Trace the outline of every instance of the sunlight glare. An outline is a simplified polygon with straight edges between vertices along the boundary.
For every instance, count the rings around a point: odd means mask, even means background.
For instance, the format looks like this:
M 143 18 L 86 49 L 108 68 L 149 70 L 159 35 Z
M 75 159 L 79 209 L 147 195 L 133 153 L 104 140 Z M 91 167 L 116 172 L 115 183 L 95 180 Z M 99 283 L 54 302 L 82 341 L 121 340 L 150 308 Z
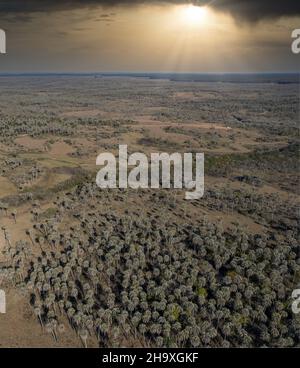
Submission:
M 192 26 L 201 24 L 205 19 L 207 14 L 207 10 L 205 7 L 201 7 L 190 4 L 190 5 L 185 6 L 183 9 L 183 17 L 185 22 Z

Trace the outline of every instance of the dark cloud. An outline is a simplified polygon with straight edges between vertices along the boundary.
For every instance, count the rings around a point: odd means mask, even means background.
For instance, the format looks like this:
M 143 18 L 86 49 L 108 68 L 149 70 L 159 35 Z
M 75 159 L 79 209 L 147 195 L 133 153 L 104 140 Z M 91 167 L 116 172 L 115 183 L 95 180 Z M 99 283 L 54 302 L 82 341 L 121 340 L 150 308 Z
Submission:
M 229 13 L 239 20 L 256 21 L 266 18 L 277 18 L 283 16 L 300 16 L 300 0 L 210 0 L 132 0 L 51 0 L 5 0 L 0 2 L 0 15 L 5 15 L 16 16 L 16 21 L 18 18 L 17 14 L 28 14 L 38 12 L 46 12 L 77 9 L 80 8 L 93 8 L 97 6 L 112 7 L 118 5 L 123 5 L 127 6 L 141 4 L 158 3 L 183 4 L 190 3 L 202 5 L 207 3 L 216 10 Z
M 231 13 L 235 18 L 240 19 L 251 21 L 257 21 L 264 18 L 276 18 L 284 16 L 300 16 L 300 1 L 296 0 L 216 0 L 212 2 L 215 9 Z

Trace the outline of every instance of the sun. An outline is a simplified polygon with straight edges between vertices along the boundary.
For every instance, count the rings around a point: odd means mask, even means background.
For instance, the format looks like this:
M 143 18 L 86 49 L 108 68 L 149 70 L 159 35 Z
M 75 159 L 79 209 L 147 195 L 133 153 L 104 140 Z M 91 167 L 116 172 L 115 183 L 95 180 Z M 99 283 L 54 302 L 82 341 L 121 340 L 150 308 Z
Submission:
M 194 26 L 203 23 L 207 15 L 207 8 L 202 6 L 203 7 L 196 6 L 191 4 L 183 7 L 183 20 L 190 25 Z

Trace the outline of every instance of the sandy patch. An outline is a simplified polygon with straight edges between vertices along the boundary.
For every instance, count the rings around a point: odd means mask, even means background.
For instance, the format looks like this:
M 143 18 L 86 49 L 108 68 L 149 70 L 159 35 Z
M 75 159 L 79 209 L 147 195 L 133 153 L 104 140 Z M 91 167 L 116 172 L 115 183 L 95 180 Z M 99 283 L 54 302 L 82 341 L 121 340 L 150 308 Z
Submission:
M 51 146 L 50 155 L 53 156 L 66 156 L 74 151 L 72 147 L 68 144 L 64 142 L 58 141 L 60 142 L 56 142 Z
M 72 176 L 67 174 L 59 173 L 51 173 L 50 175 L 44 178 L 43 179 L 39 184 L 44 187 L 52 188 L 61 183 L 71 178 Z
M 5 154 L 12 152 L 15 148 L 15 143 L 13 142 L 12 144 L 8 145 L 6 145 L 2 143 L 0 143 L 0 152 L 1 152 Z
M 176 92 L 178 93 L 174 93 L 174 97 L 176 98 L 183 99 L 195 99 L 195 96 L 193 92 Z
M 66 117 L 78 117 L 76 118 L 85 117 L 96 117 L 101 114 L 103 114 L 103 111 L 96 109 L 92 109 L 94 110 L 85 110 L 71 111 L 67 111 L 62 113 L 61 116 Z
M 40 150 L 44 150 L 46 139 L 35 139 L 27 135 L 23 136 L 22 136 L 15 139 L 15 142 L 23 147 L 28 148 L 26 149 Z
M 32 227 L 31 219 L 31 215 L 27 213 L 31 211 L 28 209 L 22 211 L 19 207 L 17 211 L 16 224 L 11 215 L 12 209 L 13 208 L 9 208 L 7 212 L 9 216 L 4 216 L 0 217 L 1 219 L 1 225 L 6 227 L 11 237 L 11 242 L 14 243 L 20 240 L 24 240 L 26 237 L 25 233 L 27 229 Z M 0 253 L 5 245 L 5 240 L 4 235 L 1 229 L 0 236 Z
M 17 189 L 14 184 L 10 182 L 7 178 L 0 176 L 0 198 L 2 198 L 17 193 Z
M 177 128 L 188 129 L 194 128 L 196 129 L 217 130 L 226 131 L 230 131 L 234 130 L 230 127 L 228 127 L 223 125 L 212 123 L 199 122 L 193 123 L 180 124 L 176 123 L 168 122 L 163 122 L 158 120 L 154 120 L 149 117 L 145 116 L 141 116 L 143 117 L 137 117 L 133 120 L 140 124 L 137 125 L 139 126 L 146 127 L 150 128 L 154 126 L 160 126 L 163 128 L 170 126 L 174 128 L 179 127 Z
M 3 287 L 6 292 L 7 308 L 7 314 L 0 314 L 0 348 L 3 347 L 19 348 L 28 346 L 33 347 L 81 347 L 80 341 L 77 337 L 75 332 L 70 328 L 68 323 L 62 318 L 67 331 L 60 336 L 57 342 L 55 342 L 51 335 L 46 333 L 41 327 L 33 313 L 33 310 L 30 306 L 27 299 L 16 290 L 9 290 Z

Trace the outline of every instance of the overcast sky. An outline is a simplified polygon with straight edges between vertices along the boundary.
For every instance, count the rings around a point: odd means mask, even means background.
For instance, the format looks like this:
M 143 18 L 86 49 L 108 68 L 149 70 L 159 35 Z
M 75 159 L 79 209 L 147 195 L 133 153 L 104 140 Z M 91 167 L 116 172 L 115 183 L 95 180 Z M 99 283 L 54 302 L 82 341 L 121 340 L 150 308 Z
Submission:
M 190 2 L 185 0 L 151 1 L 129 0 L 125 1 L 109 0 L 62 0 L 58 1 L 42 0 L 12 0 L 0 2 L 0 27 L 7 32 L 7 55 L 0 55 L 0 72 L 70 72 L 123 71 L 230 72 L 299 71 L 300 55 L 291 54 L 291 34 L 293 29 L 300 28 L 300 1 L 292 0 L 279 1 L 265 0 L 235 0 L 193 1 L 198 7 L 191 7 Z

